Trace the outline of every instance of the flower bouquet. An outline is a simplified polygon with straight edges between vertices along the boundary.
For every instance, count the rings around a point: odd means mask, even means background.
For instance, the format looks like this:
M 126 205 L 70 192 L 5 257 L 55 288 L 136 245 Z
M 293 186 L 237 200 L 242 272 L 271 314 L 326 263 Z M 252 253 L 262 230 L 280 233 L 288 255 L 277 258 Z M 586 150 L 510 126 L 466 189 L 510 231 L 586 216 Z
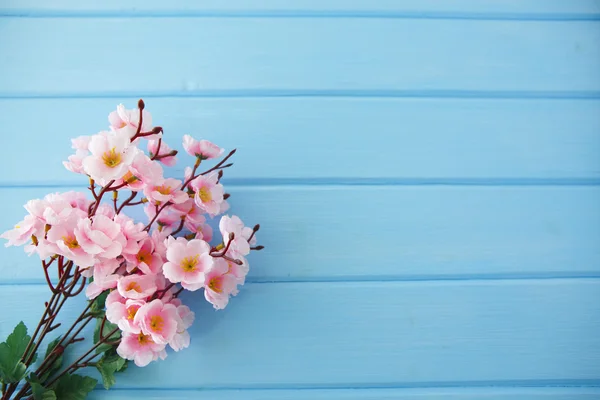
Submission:
M 235 149 L 223 157 L 224 150 L 206 140 L 197 140 L 188 135 L 183 136 L 183 147 L 192 160 L 194 167 L 186 167 L 183 179 L 166 178 L 162 167 L 176 164 L 177 151 L 170 148 L 164 140 L 162 127 L 153 127 L 151 116 L 140 99 L 137 109 L 129 110 L 121 105 L 108 116 L 111 130 L 71 139 L 75 152 L 63 164 L 71 172 L 88 176 L 90 193 L 77 192 L 53 193 L 41 199 L 31 200 L 25 205 L 28 215 L 11 230 L 0 236 L 8 241 L 7 246 L 25 246 L 26 253 L 38 255 L 50 293 L 39 322 L 30 336 L 24 322 L 19 323 L 0 347 L 0 380 L 2 384 L 2 399 L 71 400 L 85 399 L 98 382 L 95 378 L 75 373 L 86 368 L 96 368 L 107 390 L 115 383 L 115 374 L 126 369 L 130 360 L 140 367 L 167 356 L 167 347 L 178 352 L 190 345 L 190 336 L 187 330 L 194 322 L 194 312 L 179 299 L 182 292 L 203 290 L 205 299 L 217 309 L 223 309 L 244 283 L 249 267 L 246 257 L 252 250 L 262 250 L 255 244 L 259 224 L 249 229 L 238 217 L 223 215 L 218 222 L 219 238 L 213 241 L 213 229 L 207 220 L 226 213 L 229 207 L 221 180 Z M 65 303 L 81 293 L 89 299 L 68 330 L 61 327 L 59 314 Z M 90 323 L 95 325 L 89 346 L 85 347 L 85 329 Z M 138 222 L 132 216 L 141 213 L 142 207 L 148 222 Z M 220 160 L 202 172 L 200 167 L 211 160 Z

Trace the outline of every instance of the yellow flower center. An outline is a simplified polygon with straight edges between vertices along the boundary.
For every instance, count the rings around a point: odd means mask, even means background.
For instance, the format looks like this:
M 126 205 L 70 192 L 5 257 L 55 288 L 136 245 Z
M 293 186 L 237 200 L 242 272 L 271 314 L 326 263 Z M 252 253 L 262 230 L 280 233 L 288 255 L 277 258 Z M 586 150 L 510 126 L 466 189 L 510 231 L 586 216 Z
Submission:
M 146 345 L 150 343 L 151 343 L 151 339 L 149 335 L 145 335 L 142 333 L 141 332 L 138 336 L 138 341 L 140 345 Z
M 128 320 L 133 321 L 134 318 L 137 312 L 138 308 L 136 307 L 131 307 L 127 309 L 127 314 L 128 312 L 127 318 Z
M 208 285 L 211 290 L 217 293 L 221 293 L 223 292 L 222 283 L 223 285 L 223 280 L 222 276 L 218 276 L 214 277 L 210 280 Z
M 186 272 L 193 272 L 197 269 L 198 259 L 199 257 L 200 256 L 196 255 L 192 257 L 185 257 L 181 262 L 181 268 Z
M 114 168 L 119 165 L 121 164 L 122 160 L 121 154 L 116 152 L 116 148 L 114 147 L 109 151 L 105 152 L 102 157 L 102 159 L 105 165 L 110 168 Z
M 135 176 L 134 176 L 129 170 L 122 178 L 124 182 L 125 182 L 129 184 L 136 182 L 138 180 L 140 180 Z
M 170 186 L 161 185 L 156 187 L 155 190 L 164 195 L 168 195 L 171 193 L 172 189 Z
M 138 283 L 134 281 L 135 282 L 130 282 L 126 288 L 126 291 L 130 291 L 132 290 L 139 293 L 143 292 L 141 287 Z
M 150 328 L 155 332 L 160 332 L 163 330 L 164 326 L 164 321 L 162 317 L 157 315 L 151 317 L 150 322 Z
M 63 241 L 68 248 L 71 249 L 78 248 L 80 247 L 78 242 L 74 235 L 68 235 L 62 237 Z
M 208 189 L 204 187 L 201 187 L 199 190 L 199 196 L 202 202 L 204 203 L 208 202 L 212 200 L 212 195 Z
M 145 250 L 140 250 L 137 255 L 136 258 L 139 263 L 144 263 L 148 265 L 150 265 L 152 261 L 153 257 L 151 253 L 149 251 Z

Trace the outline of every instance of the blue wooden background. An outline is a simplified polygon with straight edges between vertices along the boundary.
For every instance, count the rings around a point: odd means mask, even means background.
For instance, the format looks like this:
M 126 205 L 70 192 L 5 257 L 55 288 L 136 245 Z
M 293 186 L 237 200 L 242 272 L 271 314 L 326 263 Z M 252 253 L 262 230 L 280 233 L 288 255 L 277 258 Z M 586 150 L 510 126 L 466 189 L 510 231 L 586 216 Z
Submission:
M 268 250 L 252 256 L 250 281 L 224 312 L 215 312 L 199 297 L 191 301 L 197 313 L 191 348 L 144 369 L 131 368 L 110 394 L 98 389 L 93 399 L 289 399 L 576 400 L 600 399 L 600 0 L 204 0 L 85 1 L 73 0 L 0 0 L 0 229 L 9 229 L 24 213 L 22 203 L 49 192 L 83 188 L 85 182 L 61 167 L 69 152 L 69 138 L 107 128 L 106 115 L 121 101 L 132 108 L 141 96 L 174 144 L 188 132 L 240 150 L 225 182 L 232 194 L 233 209 L 250 223 L 261 222 L 260 238 Z M 0 338 L 20 320 L 34 324 L 47 296 L 38 261 L 11 247 L 0 251 Z

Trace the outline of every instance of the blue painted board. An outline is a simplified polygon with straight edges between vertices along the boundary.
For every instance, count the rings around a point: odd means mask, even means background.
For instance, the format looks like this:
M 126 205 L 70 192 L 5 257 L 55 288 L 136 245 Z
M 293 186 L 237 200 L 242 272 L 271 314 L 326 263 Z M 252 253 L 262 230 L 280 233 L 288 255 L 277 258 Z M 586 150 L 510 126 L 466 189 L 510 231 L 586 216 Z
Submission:
M 513 21 L 388 19 L 258 18 L 15 18 L 0 18 L 1 35 L 10 38 L 27 38 L 25 46 L 21 40 L 0 40 L 0 53 L 11 55 L 0 59 L 0 67 L 5 77 L 0 88 L 0 97 L 41 96 L 59 97 L 81 95 L 121 96 L 227 94 L 297 94 L 360 93 L 365 94 L 470 96 L 482 93 L 488 96 L 535 96 L 582 97 L 597 96 L 600 86 L 600 21 Z
M 109 394 L 100 390 L 90 397 L 90 400 L 97 400 L 109 398 L 113 400 L 161 400 L 165 399 L 180 400 L 188 399 L 233 400 L 327 400 L 333 399 L 348 400 L 597 400 L 600 396 L 600 388 L 571 388 L 551 387 L 531 388 L 527 387 L 517 388 L 485 387 L 487 388 L 416 388 L 378 389 L 352 389 L 272 390 L 235 390 L 159 391 L 155 390 L 139 391 L 126 391 L 112 390 Z
M 324 186 L 238 186 L 230 188 L 232 209 L 251 225 L 261 222 L 259 238 L 267 250 L 250 254 L 250 281 L 304 281 L 401 279 L 405 280 L 516 277 L 600 276 L 600 187 L 532 187 Z M 21 247 L 2 249 L 4 273 L 0 275 L 0 282 L 43 282 L 38 256 L 26 257 Z M 0 214 L 0 230 L 9 229 L 25 215 L 22 205 L 30 198 L 39 198 L 48 193 L 78 189 L 73 187 L 0 189 L 0 198 L 4 199 L 5 213 Z M 146 221 L 145 215 L 136 215 Z
M 167 2 L 159 0 L 130 0 L 126 2 L 115 0 L 106 0 L 99 2 L 68 0 L 55 0 L 51 2 L 40 0 L 4 0 L 0 5 L 0 11 L 14 15 L 82 15 L 93 15 L 111 13 L 118 15 L 161 15 L 214 13 L 224 14 L 229 13 L 267 14 L 302 15 L 308 12 L 322 13 L 326 16 L 340 14 L 393 15 L 406 15 L 411 17 L 428 16 L 462 16 L 508 18 L 568 18 L 597 16 L 600 12 L 600 4 L 593 0 L 571 0 L 567 1 L 553 0 L 446 0 L 442 1 L 434 0 L 298 0 L 291 1 L 271 0 L 230 0 L 226 2 L 215 0 L 196 1 L 192 0 L 175 0 Z
M 600 279 L 551 279 L 547 280 L 520 280 L 425 282 L 328 282 L 248 284 L 223 312 L 214 311 L 200 293 L 186 295 L 184 299 L 197 313 L 197 322 L 189 331 L 194 339 L 190 348 L 144 368 L 129 368 L 117 385 L 122 388 L 255 388 L 368 387 L 419 385 L 437 386 L 452 385 L 563 385 L 600 384 L 600 336 L 589 333 L 600 330 Z M 22 318 L 32 322 L 49 293 L 43 285 L 2 286 L 0 300 L 6 309 L 20 312 L 0 314 L 0 335 L 4 335 Z M 74 314 L 82 302 L 78 299 L 73 301 L 65 311 Z
M 406 183 L 433 182 L 516 183 L 600 181 L 600 100 L 547 100 L 346 98 L 147 98 L 146 103 L 155 123 L 165 128 L 165 141 L 181 151 L 181 138 L 185 133 L 214 141 L 227 149 L 238 147 L 233 166 L 225 175 L 231 183 L 268 183 L 285 180 L 301 183 L 375 181 Z M 6 149 L 0 159 L 0 185 L 82 184 L 82 178 L 66 170 L 61 163 L 74 151 L 70 148 L 70 138 L 94 133 L 108 127 L 107 114 L 122 102 L 133 109 L 137 98 L 116 98 L 102 99 L 36 99 L 0 100 L 0 147 Z M 169 173 L 182 175 L 183 166 L 192 162 L 183 154 L 181 165 Z M 26 149 L 27 168 L 15 168 L 25 156 L 20 149 Z

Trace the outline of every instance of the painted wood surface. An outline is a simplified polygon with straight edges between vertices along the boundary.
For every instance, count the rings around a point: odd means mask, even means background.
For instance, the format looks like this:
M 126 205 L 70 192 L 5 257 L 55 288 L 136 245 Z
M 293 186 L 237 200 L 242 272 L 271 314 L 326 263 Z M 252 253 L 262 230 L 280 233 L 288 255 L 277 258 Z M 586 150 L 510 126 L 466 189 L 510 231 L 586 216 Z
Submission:
M 350 400 L 433 399 L 588 400 L 600 398 L 600 53 L 600 2 L 593 0 L 551 1 L 433 0 L 153 1 L 0 0 L 0 205 L 0 230 L 8 229 L 22 217 L 24 202 L 51 192 L 83 189 L 83 182 L 63 169 L 61 163 L 70 154 L 69 138 L 107 128 L 106 114 L 122 101 L 131 107 L 142 96 L 173 147 L 182 148 L 176 139 L 187 132 L 239 150 L 233 167 L 225 179 L 234 209 L 244 220 L 261 223 L 261 240 L 268 250 L 254 255 L 248 284 L 225 312 L 215 312 L 199 298 L 190 299 L 198 315 L 191 348 L 144 369 L 131 368 L 112 391 L 96 390 L 92 399 L 335 399 Z M 0 338 L 22 319 L 33 324 L 46 296 L 37 260 L 11 248 L 0 252 Z

